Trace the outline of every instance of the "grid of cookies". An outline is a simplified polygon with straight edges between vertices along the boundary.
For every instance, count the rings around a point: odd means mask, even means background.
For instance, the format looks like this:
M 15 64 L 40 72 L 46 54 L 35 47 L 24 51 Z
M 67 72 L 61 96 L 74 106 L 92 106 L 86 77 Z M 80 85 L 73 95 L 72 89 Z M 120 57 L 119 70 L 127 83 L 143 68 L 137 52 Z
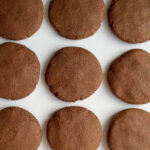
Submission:
M 43 133 L 47 136 L 43 138 L 45 144 L 49 145 L 48 149 L 57 150 L 96 150 L 101 147 L 101 141 L 105 139 L 108 149 L 113 150 L 150 150 L 150 115 L 148 111 L 141 109 L 142 107 L 150 102 L 150 56 L 148 50 L 142 48 L 142 44 L 150 40 L 150 0 L 111 0 L 109 5 L 101 0 L 53 0 L 43 3 L 42 0 L 0 0 L 0 35 L 4 41 L 0 46 L 0 97 L 9 107 L 4 106 L 0 111 L 0 150 L 37 150 L 41 144 Z M 104 70 L 103 63 L 95 53 L 87 47 L 83 48 L 79 42 L 80 41 L 84 42 L 86 39 L 95 40 L 90 38 L 101 32 L 102 28 L 107 25 L 105 21 L 108 23 L 110 31 L 117 42 L 123 41 L 131 47 L 130 50 L 126 50 L 119 55 L 114 57 L 108 66 L 105 74 Z M 25 40 L 29 40 L 38 33 L 44 19 L 49 23 L 45 28 L 52 28 L 54 34 L 60 38 L 62 42 L 71 42 L 72 44 L 65 46 L 55 46 L 58 47 L 46 62 L 45 69 L 41 64 L 41 60 L 44 50 L 40 49 L 40 56 L 31 48 L 21 42 Z M 58 109 L 54 106 L 53 113 L 46 120 L 44 129 L 35 116 L 29 111 L 27 111 L 26 106 L 30 105 L 29 96 L 33 96 L 35 89 L 38 93 L 38 84 L 45 84 L 44 90 L 63 106 Z M 112 117 L 107 124 L 107 131 L 105 130 L 105 125 L 100 123 L 101 117 L 92 109 L 86 108 L 88 105 L 95 106 L 93 97 L 101 86 L 111 92 L 113 97 L 118 99 L 113 105 L 122 101 L 122 105 L 126 105 L 127 109 L 121 109 Z M 107 85 L 109 88 L 103 86 L 103 80 L 107 80 Z M 93 102 L 86 101 L 90 96 Z M 36 109 L 36 105 L 31 107 L 31 110 Z M 23 100 L 27 101 L 25 106 L 23 106 Z M 83 102 L 87 104 L 84 106 L 79 106 Z M 47 39 L 40 36 L 41 41 Z M 45 114 L 43 109 L 41 108 L 43 115 Z M 43 75 L 42 81 L 38 82 Z M 38 96 L 42 99 L 43 95 Z M 103 112 L 100 109 L 96 111 Z M 105 41 L 105 45 L 109 44 Z M 57 41 L 53 44 L 57 45 Z M 17 103 L 21 103 L 19 107 Z M 39 45 L 41 43 L 34 43 Z M 41 100 L 41 107 L 43 102 Z

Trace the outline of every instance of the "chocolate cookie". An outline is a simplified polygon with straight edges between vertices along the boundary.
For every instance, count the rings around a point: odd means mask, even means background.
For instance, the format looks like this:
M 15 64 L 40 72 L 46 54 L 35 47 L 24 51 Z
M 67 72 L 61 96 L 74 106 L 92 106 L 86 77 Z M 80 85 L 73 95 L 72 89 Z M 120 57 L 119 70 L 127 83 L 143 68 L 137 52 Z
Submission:
M 51 23 L 56 30 L 61 36 L 71 39 L 81 39 L 86 38 L 92 35 L 100 28 L 101 22 L 102 22 L 104 18 L 105 6 L 103 0 L 57 0 L 52 0 L 51 4 L 50 2 L 49 13 L 49 19 Z
M 139 50 L 135 49 L 136 50 L 131 50 L 127 52 L 113 62 L 110 67 L 108 71 L 108 81 L 113 92 L 117 97 L 126 102 L 132 104 L 141 104 L 148 103 L 150 100 L 150 54 L 143 50 Z
M 149 15 L 150 9 L 150 0 L 112 0 L 112 4 L 110 6 L 108 13 L 108 17 L 109 23 L 112 29 L 117 36 L 121 39 L 127 42 L 132 43 L 141 43 L 150 40 L 150 13 Z
M 41 0 L 0 0 L 0 35 L 4 37 L 5 38 L 13 40 L 21 40 L 31 36 L 40 28 L 42 22 L 43 16 L 43 5 Z
M 1 45 L 0 46 L 0 97 L 2 98 L 14 100 L 20 99 L 25 97 L 29 95 L 35 88 L 37 83 L 38 83 L 40 71 L 40 65 L 37 57 L 35 53 L 30 50 L 26 47 L 22 45 L 13 43 L 5 43 Z
M 49 121 L 47 127 L 47 135 L 48 141 L 50 145 L 53 150 L 97 150 L 98 147 L 100 143 L 102 135 L 102 132 L 101 125 L 98 119 L 93 112 L 81 107 L 66 107 L 56 112 Z
M 8 107 L 10 108 L 6 108 L 0 111 L 0 150 L 37 150 L 40 144 L 42 136 L 40 126 L 36 118 L 30 113 L 23 109 L 16 107 Z
M 82 100 L 90 96 L 93 92 L 97 90 L 97 89 L 100 85 L 102 78 L 102 72 L 101 67 L 98 61 L 94 55 L 88 51 L 84 49 L 76 47 L 67 47 L 58 51 L 52 59 L 49 64 L 47 68 L 45 76 L 47 84 L 52 93 L 54 94 L 60 99 L 67 102 L 73 102 L 78 100 Z
M 150 148 L 150 113 L 147 112 L 139 109 L 127 109 L 117 114 L 112 123 L 108 134 L 108 142 L 110 149 L 111 150 L 149 150 Z

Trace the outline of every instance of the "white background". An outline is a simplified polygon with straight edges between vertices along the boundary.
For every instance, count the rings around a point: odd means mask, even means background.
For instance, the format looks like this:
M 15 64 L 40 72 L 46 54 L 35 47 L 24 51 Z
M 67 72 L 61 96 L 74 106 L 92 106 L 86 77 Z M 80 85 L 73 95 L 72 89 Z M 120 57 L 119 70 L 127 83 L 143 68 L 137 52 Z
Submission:
M 82 40 L 75 41 L 63 38 L 58 35 L 54 30 L 50 24 L 48 20 L 48 8 L 50 0 L 43 0 L 44 8 L 44 19 L 41 27 L 38 32 L 31 37 L 25 40 L 19 41 L 15 41 L 15 42 L 23 44 L 28 47 L 36 53 L 39 59 L 41 66 L 41 70 L 40 79 L 37 87 L 32 94 L 24 99 L 17 101 L 8 101 L 0 98 L 0 109 L 10 106 L 18 106 L 23 108 L 33 113 L 35 117 L 39 120 L 42 130 L 43 134 L 43 138 L 39 150 L 51 150 L 48 144 L 46 137 L 45 131 L 47 122 L 50 117 L 54 112 L 63 107 L 70 106 L 82 106 L 87 108 L 92 111 L 97 115 L 101 122 L 103 129 L 103 139 L 100 146 L 99 150 L 108 150 L 107 141 L 107 132 L 110 121 L 113 115 L 122 110 L 125 109 L 134 107 L 144 109 L 150 112 L 150 104 L 140 105 L 130 105 L 121 101 L 113 95 L 108 85 L 106 78 L 106 74 L 109 66 L 112 61 L 121 54 L 125 52 L 130 49 L 137 48 L 141 48 L 146 50 L 150 52 L 150 42 L 146 42 L 142 44 L 129 44 L 122 41 L 115 36 L 112 32 L 108 24 L 107 19 L 107 12 L 105 15 L 105 19 L 101 27 L 95 35 L 89 38 Z M 67 46 L 75 46 L 82 47 L 90 51 L 97 57 L 101 64 L 103 71 L 103 81 L 99 89 L 90 97 L 85 100 L 81 101 L 77 101 L 76 103 L 67 103 L 59 100 L 49 92 L 47 85 L 46 87 L 44 76 L 45 70 L 50 59 L 55 52 L 61 48 Z M 108 8 L 109 4 L 110 4 L 111 0 L 105 0 L 106 7 Z M 9 41 L 0 37 L 0 44 L 7 41 Z

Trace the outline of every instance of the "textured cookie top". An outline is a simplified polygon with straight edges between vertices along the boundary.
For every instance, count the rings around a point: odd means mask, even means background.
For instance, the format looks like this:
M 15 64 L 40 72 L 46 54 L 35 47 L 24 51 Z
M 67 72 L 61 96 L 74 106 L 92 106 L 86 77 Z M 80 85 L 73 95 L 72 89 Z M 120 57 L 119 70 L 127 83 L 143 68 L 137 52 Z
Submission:
M 47 134 L 48 140 L 50 145 L 53 150 L 97 150 L 98 147 L 100 143 L 102 135 L 102 131 L 100 123 L 98 119 L 95 115 L 95 114 L 82 107 L 66 107 L 56 112 L 49 121 L 47 127 Z
M 38 83 L 40 71 L 40 65 L 37 57 L 36 54 L 26 47 L 22 45 L 14 43 L 5 43 L 1 45 L 0 46 L 0 97 L 2 98 L 14 100 L 20 99 L 25 97 L 29 95 L 35 88 L 37 83 Z
M 144 42 L 150 40 L 150 0 L 112 0 L 112 4 L 111 4 L 109 9 L 108 16 L 109 22 L 112 29 L 117 36 L 123 40 L 130 43 L 139 43 Z
M 62 100 L 69 102 L 73 102 L 77 100 L 82 100 L 90 96 L 93 92 L 97 90 L 97 89 L 100 85 L 102 78 L 102 72 L 101 67 L 98 61 L 94 55 L 88 51 L 84 49 L 76 47 L 67 47 L 58 51 L 55 55 L 51 60 L 47 68 L 47 70 L 45 76 L 47 84 L 52 93 L 53 93 L 59 98 Z
M 51 4 L 50 2 L 49 13 L 49 19 L 51 23 L 59 34 L 64 37 L 71 39 L 80 39 L 88 37 L 92 35 L 99 29 L 100 25 L 103 20 L 104 17 L 105 7 L 103 0 L 52 0 Z
M 114 61 L 111 65 L 108 72 L 108 81 L 113 92 L 117 97 L 126 102 L 132 104 L 141 104 L 148 103 L 150 100 L 150 54 L 143 50 L 130 50 Z
M 41 131 L 40 126 L 36 118 L 30 113 L 23 109 L 16 107 L 8 107 L 10 108 L 6 108 L 0 111 L 0 149 L 3 150 L 37 150 L 39 145 L 40 145 L 42 134 L 41 136 Z
M 149 150 L 150 146 L 150 115 L 148 112 L 138 109 L 129 109 L 125 110 L 116 115 L 116 117 L 114 118 L 109 131 L 108 138 L 108 143 L 111 150 Z
M 43 5 L 41 0 L 0 0 L 0 35 L 4 37 L 5 38 L 13 40 L 21 40 L 31 36 L 32 35 L 39 29 L 42 22 L 43 16 Z

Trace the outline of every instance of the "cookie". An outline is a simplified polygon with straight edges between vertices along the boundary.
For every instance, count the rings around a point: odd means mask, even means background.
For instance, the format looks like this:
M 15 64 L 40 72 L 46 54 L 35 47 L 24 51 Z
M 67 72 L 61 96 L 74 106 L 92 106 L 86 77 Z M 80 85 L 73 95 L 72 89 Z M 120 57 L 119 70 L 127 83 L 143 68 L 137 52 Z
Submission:
M 49 13 L 49 19 L 51 23 L 57 32 L 62 36 L 67 38 L 76 40 L 77 39 L 81 39 L 86 38 L 92 35 L 100 28 L 101 22 L 102 22 L 104 18 L 105 6 L 103 0 L 57 0 L 52 0 L 51 4 L 50 2 Z
M 102 72 L 101 67 L 98 61 L 94 55 L 88 51 L 82 48 L 76 47 L 67 47 L 58 51 L 55 55 L 51 60 L 47 68 L 45 75 L 46 82 L 49 87 L 50 91 L 54 94 L 60 99 L 67 102 L 73 102 L 78 100 L 82 100 L 88 97 L 94 93 L 100 85 L 102 78 Z
M 109 130 L 108 137 L 108 142 L 110 150 L 149 150 L 150 146 L 150 113 L 147 112 L 143 110 L 137 109 L 127 109 L 117 114 L 113 120 Z
M 3 98 L 7 99 L 16 100 L 23 98 L 29 95 L 35 88 L 37 83 L 38 83 L 40 71 L 40 65 L 37 57 L 36 54 L 26 47 L 22 45 L 13 43 L 5 43 L 1 45 L 0 46 L 0 97 Z
M 5 38 L 12 40 L 21 40 L 31 36 L 40 28 L 43 18 L 43 5 L 41 0 L 0 0 L 0 35 Z
M 17 107 L 9 107 L 0 111 L 0 149 L 3 150 L 37 150 L 40 144 L 42 136 L 40 126 L 37 120 L 32 114 L 25 110 L 21 108 Z
M 126 102 L 132 104 L 144 104 L 149 102 L 150 100 L 150 55 L 146 51 L 138 49 L 133 49 L 135 50 L 131 50 L 125 53 L 120 57 L 115 60 L 111 65 L 108 71 L 108 81 L 111 88 L 113 92 L 117 97 Z
M 112 2 L 109 8 L 108 15 L 109 24 L 116 35 L 121 39 L 127 42 L 132 43 L 141 43 L 150 40 L 150 14 L 149 16 L 150 8 L 150 1 L 148 0 L 112 0 Z
M 93 112 L 90 111 L 82 107 L 66 107 L 56 112 L 49 121 L 47 125 L 47 135 L 48 141 L 50 145 L 53 150 L 97 150 L 98 146 L 99 146 L 102 136 L 102 132 L 101 125 L 98 119 Z

